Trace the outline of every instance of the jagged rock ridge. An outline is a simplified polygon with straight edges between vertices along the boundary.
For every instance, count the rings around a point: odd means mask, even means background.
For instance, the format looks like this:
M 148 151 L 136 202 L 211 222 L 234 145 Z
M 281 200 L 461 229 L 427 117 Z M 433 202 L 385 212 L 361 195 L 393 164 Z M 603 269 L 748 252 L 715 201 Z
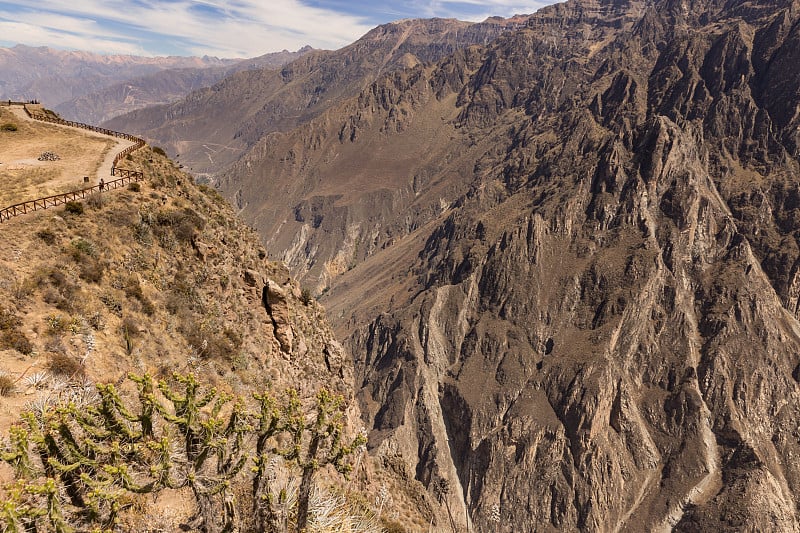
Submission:
M 543 9 L 528 20 L 526 28 L 501 36 L 489 46 L 462 49 L 435 65 L 422 65 L 383 77 L 355 98 L 290 133 L 267 136 L 222 182 L 227 195 L 243 199 L 245 214 L 306 282 L 330 288 L 324 299 L 341 335 L 348 335 L 373 448 L 398 450 L 410 474 L 430 488 L 447 479 L 453 519 L 479 530 L 527 531 L 568 530 L 798 530 L 800 371 L 798 187 L 800 5 L 797 1 L 637 2 L 573 1 Z M 288 209 L 265 204 L 274 197 L 289 198 Z

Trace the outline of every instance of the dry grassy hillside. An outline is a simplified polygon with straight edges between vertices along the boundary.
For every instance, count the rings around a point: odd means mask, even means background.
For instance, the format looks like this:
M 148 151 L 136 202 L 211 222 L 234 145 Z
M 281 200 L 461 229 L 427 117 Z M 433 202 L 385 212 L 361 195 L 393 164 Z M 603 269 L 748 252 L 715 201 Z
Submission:
M 324 311 L 289 275 L 284 266 L 265 260 L 267 254 L 252 231 L 237 220 L 226 202 L 212 189 L 197 186 L 170 161 L 145 148 L 120 166 L 142 170 L 147 178 L 126 188 L 103 193 L 69 208 L 59 207 L 19 217 L 0 224 L 0 433 L 6 435 L 23 410 L 59 404 L 93 389 L 95 383 L 114 384 L 126 399 L 135 398 L 133 383 L 127 377 L 130 372 L 170 381 L 174 372 L 196 375 L 205 386 L 247 399 L 255 392 L 269 390 L 278 395 L 289 386 L 298 390 L 302 405 L 309 405 L 322 386 L 349 400 L 352 396 L 352 365 L 325 322 Z M 194 510 L 184 490 L 167 497 L 160 495 L 154 508 L 137 499 L 129 507 L 124 523 L 135 531 L 143 518 L 169 530 L 189 521 Z M 363 462 L 354 483 L 347 483 L 347 498 L 368 517 L 367 523 L 376 528 L 375 504 L 358 489 L 378 488 L 390 478 Z M 358 429 L 356 412 L 348 411 L 347 433 L 352 434 Z M 9 466 L 0 467 L 3 485 L 12 478 Z M 408 524 L 425 522 L 406 510 Z M 328 478 L 335 487 L 344 480 L 332 472 Z
M 121 141 L 91 132 L 65 128 L 57 125 L 29 120 L 21 107 L 12 108 L 2 107 L 0 111 L 0 176 L 0 206 L 5 207 L 28 199 L 66 192 L 83 187 L 83 176 L 88 176 L 94 181 L 104 160 Z M 58 156 L 58 160 L 38 160 L 46 151 Z
M 0 262 L 0 292 L 3 305 L 5 349 L 12 348 L 9 338 L 27 349 L 2 352 L 5 370 L 23 378 L 36 370 L 52 367 L 54 359 L 69 361 L 92 379 L 117 380 L 132 370 L 159 374 L 200 369 L 227 383 L 233 391 L 242 386 L 282 380 L 313 389 L 317 384 L 300 378 L 307 372 L 330 384 L 335 377 L 340 393 L 348 390 L 347 374 L 340 359 L 326 363 L 332 367 L 330 374 L 322 355 L 323 350 L 340 355 L 332 337 L 323 326 L 322 310 L 312 301 L 302 304 L 300 290 L 282 266 L 264 260 L 265 253 L 249 229 L 235 220 L 223 199 L 210 189 L 196 187 L 168 161 L 147 152 L 130 161 L 150 178 L 136 187 L 104 193 L 86 201 L 82 215 L 56 208 L 3 223 L 0 248 L 6 251 Z M 267 279 L 285 291 L 288 316 L 282 326 L 293 340 L 279 343 L 274 323 L 263 305 L 261 292 Z M 87 338 L 93 338 L 93 349 L 88 353 Z M 13 399 L 30 395 L 21 390 Z

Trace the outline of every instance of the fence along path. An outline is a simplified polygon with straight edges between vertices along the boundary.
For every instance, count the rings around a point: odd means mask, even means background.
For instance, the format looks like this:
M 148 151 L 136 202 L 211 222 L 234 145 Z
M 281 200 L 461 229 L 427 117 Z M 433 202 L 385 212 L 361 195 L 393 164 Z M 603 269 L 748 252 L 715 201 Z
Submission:
M 111 176 L 120 178 L 103 183 L 102 187 L 98 185 L 73 191 L 27 201 L 16 204 L 0 209 L 0 223 L 13 217 L 35 211 L 45 209 L 80 199 L 84 199 L 92 193 L 119 188 L 129 183 L 141 181 L 144 177 L 141 171 L 130 170 L 117 167 L 118 162 L 134 151 L 141 148 L 146 144 L 143 139 L 128 134 L 77 122 L 66 120 L 41 113 L 35 113 L 30 110 L 27 105 L 23 104 L 25 112 L 31 119 L 83 129 L 89 130 L 130 141 L 135 143 L 121 151 L 115 156 L 111 170 Z M 7 104 L 4 100 L 1 104 Z M 10 104 L 18 104 L 16 101 Z

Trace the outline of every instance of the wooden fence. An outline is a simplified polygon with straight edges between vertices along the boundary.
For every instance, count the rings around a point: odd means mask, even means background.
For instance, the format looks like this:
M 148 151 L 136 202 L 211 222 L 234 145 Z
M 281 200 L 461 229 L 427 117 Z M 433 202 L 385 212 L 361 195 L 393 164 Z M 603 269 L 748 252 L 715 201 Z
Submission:
M 31 118 L 36 120 L 89 130 L 134 142 L 134 144 L 124 149 L 115 156 L 111 171 L 111 176 L 120 176 L 118 179 L 106 182 L 102 186 L 98 185 L 69 192 L 31 200 L 0 209 L 0 223 L 15 216 L 64 204 L 68 202 L 83 199 L 92 194 L 119 188 L 133 182 L 141 181 L 144 177 L 143 172 L 116 167 L 118 162 L 134 151 L 143 147 L 146 142 L 142 139 L 131 135 L 81 123 L 70 121 L 40 113 L 32 113 L 24 103 L 20 103 Z M 12 101 L 12 105 L 17 103 Z
M 98 185 L 70 192 L 50 196 L 24 202 L 0 209 L 0 222 L 7 220 L 15 216 L 64 204 L 70 201 L 75 201 L 79 199 L 84 199 L 95 192 L 100 193 L 122 187 L 132 182 L 137 182 L 143 180 L 143 172 L 117 168 L 112 170 L 113 175 L 121 175 L 121 178 L 104 183 L 102 187 Z

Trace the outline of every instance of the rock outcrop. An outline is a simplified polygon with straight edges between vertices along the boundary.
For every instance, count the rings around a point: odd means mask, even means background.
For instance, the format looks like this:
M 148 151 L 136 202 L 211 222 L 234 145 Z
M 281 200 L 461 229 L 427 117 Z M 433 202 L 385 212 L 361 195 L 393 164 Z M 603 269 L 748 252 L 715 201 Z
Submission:
M 272 280 L 267 280 L 262 293 L 262 301 L 272 321 L 275 336 L 281 346 L 282 351 L 288 354 L 292 352 L 293 340 L 294 336 L 292 331 L 289 313 L 289 307 L 287 295 L 285 290 Z

